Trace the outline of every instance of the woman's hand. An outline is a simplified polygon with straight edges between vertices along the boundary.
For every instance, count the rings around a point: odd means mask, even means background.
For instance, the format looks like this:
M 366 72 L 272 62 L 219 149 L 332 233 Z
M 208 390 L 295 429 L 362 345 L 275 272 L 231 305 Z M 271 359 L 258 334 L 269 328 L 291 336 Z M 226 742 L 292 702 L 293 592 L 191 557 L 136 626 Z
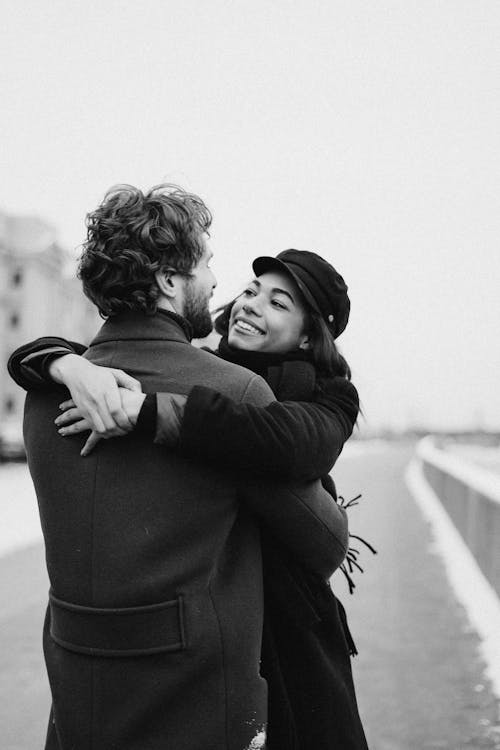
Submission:
M 100 440 L 118 436 L 122 436 L 133 430 L 137 422 L 139 413 L 145 398 L 145 394 L 120 387 L 118 391 L 121 402 L 121 408 L 127 419 L 127 428 L 113 426 L 99 432 L 92 428 L 92 423 L 83 414 L 82 410 L 76 406 L 73 400 L 66 401 L 59 406 L 65 412 L 54 421 L 59 428 L 58 432 L 63 436 L 72 435 L 91 430 L 91 434 L 88 438 L 81 452 L 82 457 L 88 455 Z
M 54 380 L 65 385 L 70 392 L 74 406 L 79 410 L 79 419 L 87 421 L 88 425 L 85 429 L 91 429 L 103 437 L 111 437 L 110 431 L 121 430 L 112 434 L 125 434 L 133 428 L 125 410 L 122 405 L 122 397 L 119 391 L 120 387 L 139 394 L 142 390 L 140 382 L 123 371 L 119 369 L 98 366 L 75 354 L 68 354 L 61 357 L 52 362 L 49 368 L 49 373 Z

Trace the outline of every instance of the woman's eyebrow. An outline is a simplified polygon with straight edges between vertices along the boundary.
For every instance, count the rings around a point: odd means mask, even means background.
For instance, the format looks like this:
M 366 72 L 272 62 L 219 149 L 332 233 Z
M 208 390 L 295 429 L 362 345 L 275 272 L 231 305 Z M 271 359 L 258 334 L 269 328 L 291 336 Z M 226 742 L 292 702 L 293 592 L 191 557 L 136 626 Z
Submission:
M 260 282 L 256 279 L 252 279 L 247 283 L 245 288 L 247 288 L 253 285 L 254 286 L 256 286 L 260 291 L 261 286 L 262 286 Z
M 295 305 L 295 301 L 292 295 L 287 291 L 277 287 L 270 289 L 271 294 L 275 294 L 277 293 L 285 295 L 289 298 L 294 305 Z M 262 286 L 261 281 L 260 283 L 258 279 L 253 279 L 250 283 L 250 284 L 254 284 L 256 286 L 260 289 Z
M 279 293 L 285 295 L 290 299 L 293 304 L 295 304 L 295 302 L 292 296 L 288 291 L 278 288 L 274 288 L 270 291 L 273 293 Z

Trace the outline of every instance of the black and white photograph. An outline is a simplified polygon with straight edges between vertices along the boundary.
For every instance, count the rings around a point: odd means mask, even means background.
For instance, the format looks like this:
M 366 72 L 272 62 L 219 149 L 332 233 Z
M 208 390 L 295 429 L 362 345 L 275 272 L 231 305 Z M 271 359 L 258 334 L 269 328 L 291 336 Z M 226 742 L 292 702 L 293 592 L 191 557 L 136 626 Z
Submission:
M 141 0 L 0 0 L 0 629 L 0 747 L 4 750 L 500 750 L 500 3 L 496 0 Z

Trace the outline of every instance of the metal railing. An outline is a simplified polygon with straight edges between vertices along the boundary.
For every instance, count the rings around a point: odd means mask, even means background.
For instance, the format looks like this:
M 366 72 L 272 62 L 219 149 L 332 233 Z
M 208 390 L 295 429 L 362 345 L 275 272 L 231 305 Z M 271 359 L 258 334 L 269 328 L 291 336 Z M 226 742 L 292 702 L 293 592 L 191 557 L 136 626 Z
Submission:
M 496 592 L 500 597 L 500 478 L 490 472 L 467 462 L 452 453 L 439 448 L 432 437 L 426 437 L 418 445 L 417 454 L 422 463 L 424 475 L 475 558 L 484 575 Z

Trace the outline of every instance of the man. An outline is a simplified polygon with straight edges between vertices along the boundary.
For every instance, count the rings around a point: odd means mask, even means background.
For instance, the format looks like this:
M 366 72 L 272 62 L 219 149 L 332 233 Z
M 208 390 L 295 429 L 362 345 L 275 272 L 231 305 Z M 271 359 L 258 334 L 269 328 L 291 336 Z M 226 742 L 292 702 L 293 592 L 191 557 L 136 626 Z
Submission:
M 139 429 L 118 440 L 105 441 L 88 459 L 80 459 L 80 439 L 61 440 L 52 424 L 59 404 L 68 396 L 64 388 L 29 391 L 25 413 L 25 439 L 30 469 L 39 501 L 51 590 L 44 631 L 44 651 L 54 705 L 45 750 L 206 750 L 257 750 L 265 746 L 266 686 L 259 673 L 262 620 L 261 562 L 258 529 L 252 514 L 252 488 L 240 489 L 236 475 L 219 468 L 195 464 L 146 440 Z M 161 187 L 144 194 L 131 186 L 121 186 L 108 192 L 102 204 L 88 218 L 88 234 L 79 269 L 85 292 L 107 319 L 84 356 L 91 362 L 125 370 L 139 380 L 145 392 L 170 391 L 185 393 L 201 382 L 239 401 L 266 406 L 274 397 L 262 378 L 190 345 L 190 338 L 206 336 L 212 327 L 207 305 L 216 283 L 209 265 L 211 254 L 205 239 L 212 218 L 201 200 L 177 188 Z M 280 502 L 294 504 L 293 523 L 300 523 L 300 513 L 318 512 L 318 524 L 325 506 L 332 507 L 331 498 L 314 484 L 307 501 L 277 484 L 273 489 Z M 267 516 L 262 493 L 255 495 L 255 511 Z M 121 420 L 119 405 L 110 405 L 110 418 Z M 280 516 L 271 511 L 268 523 L 278 524 Z M 60 359 L 60 366 L 72 367 L 70 356 Z M 100 410 L 105 423 L 106 409 Z

